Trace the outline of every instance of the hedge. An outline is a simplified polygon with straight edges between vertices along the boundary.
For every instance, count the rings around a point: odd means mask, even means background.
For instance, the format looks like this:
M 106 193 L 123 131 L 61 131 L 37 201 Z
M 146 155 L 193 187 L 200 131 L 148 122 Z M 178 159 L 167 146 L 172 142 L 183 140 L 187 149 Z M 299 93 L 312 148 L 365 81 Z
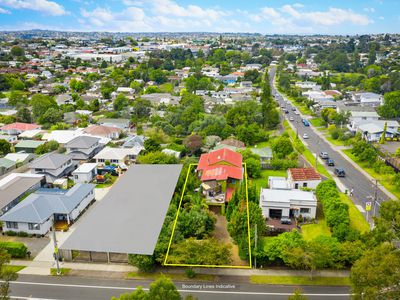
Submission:
M 0 242 L 0 249 L 4 249 L 10 254 L 12 258 L 25 258 L 26 256 L 27 251 L 27 247 L 25 244 L 18 242 Z
M 328 226 L 330 227 L 334 237 L 336 237 L 341 241 L 349 240 L 353 240 L 357 238 L 359 233 L 355 230 L 350 227 L 350 222 L 349 209 L 348 205 L 342 202 L 340 198 L 340 195 L 337 189 L 336 184 L 333 180 L 327 180 L 322 182 L 317 186 L 316 190 L 316 194 L 317 198 L 322 204 L 325 217 Z

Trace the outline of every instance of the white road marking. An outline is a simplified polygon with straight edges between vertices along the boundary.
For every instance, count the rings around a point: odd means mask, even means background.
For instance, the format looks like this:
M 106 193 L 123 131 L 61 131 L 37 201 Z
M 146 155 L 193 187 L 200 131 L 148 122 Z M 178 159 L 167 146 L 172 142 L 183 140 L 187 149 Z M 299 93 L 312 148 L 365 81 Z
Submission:
M 138 288 L 132 287 L 105 286 L 84 285 L 72 284 L 43 283 L 39 282 L 32 282 L 14 281 L 10 284 L 29 285 L 45 286 L 62 287 L 82 288 L 95 289 L 102 289 L 121 290 L 135 291 Z M 192 290 L 178 289 L 179 292 L 194 293 L 224 294 L 247 295 L 259 295 L 282 296 L 289 296 L 293 294 L 291 293 L 267 292 L 252 292 L 230 291 L 196 290 Z M 310 293 L 306 293 L 302 295 L 308 296 L 341 297 L 348 297 L 352 295 L 347 293 L 345 294 L 332 294 Z M 143 290 L 148 291 L 148 288 L 143 288 Z M 55 299 L 43 299 L 46 300 L 57 300 Z M 25 298 L 28 299 L 33 299 L 31 298 Z
M 365 213 L 365 209 L 360 205 L 355 205 L 360 212 Z

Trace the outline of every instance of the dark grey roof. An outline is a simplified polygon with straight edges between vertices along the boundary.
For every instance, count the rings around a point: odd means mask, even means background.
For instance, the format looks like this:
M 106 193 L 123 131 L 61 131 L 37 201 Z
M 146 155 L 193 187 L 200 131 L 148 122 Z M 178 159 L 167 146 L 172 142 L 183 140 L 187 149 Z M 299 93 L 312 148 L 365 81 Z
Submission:
M 69 214 L 94 188 L 95 184 L 83 184 L 79 183 L 67 191 L 55 189 L 45 189 L 39 190 L 32 194 L 31 194 L 8 212 L 0 217 L 0 221 L 23 222 L 36 223 L 41 224 L 55 213 L 64 214 Z
M 65 163 L 72 158 L 69 156 L 52 152 L 43 155 L 40 157 L 34 160 L 29 166 L 29 168 L 52 169 L 57 169 Z
M 38 175 L 30 177 L 16 176 L 0 187 L 0 208 L 4 207 L 14 200 L 19 197 L 41 181 L 43 178 L 43 176 L 36 176 Z
M 96 204 L 80 221 L 67 240 L 61 245 L 61 249 L 104 252 L 126 253 L 152 255 L 153 252 L 180 173 L 183 165 L 133 165 L 128 170 L 115 184 L 101 201 Z
M 77 136 L 66 144 L 65 145 L 66 148 L 80 148 L 87 149 L 91 147 L 95 144 L 100 141 L 100 138 L 89 136 Z

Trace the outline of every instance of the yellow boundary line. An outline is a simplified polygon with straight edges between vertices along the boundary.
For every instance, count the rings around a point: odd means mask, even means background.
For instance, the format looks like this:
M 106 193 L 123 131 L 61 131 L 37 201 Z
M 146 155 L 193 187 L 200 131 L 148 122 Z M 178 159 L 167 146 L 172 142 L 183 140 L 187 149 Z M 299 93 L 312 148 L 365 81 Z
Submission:
M 186 189 L 187 183 L 192 166 L 196 166 L 199 164 L 190 164 L 187 172 L 185 181 L 182 192 L 173 227 L 172 232 L 163 265 L 166 266 L 189 267 L 194 267 L 217 268 L 230 268 L 251 269 L 252 267 L 251 247 L 250 240 L 251 240 L 250 233 L 250 229 L 249 206 L 248 195 L 247 174 L 247 170 L 246 163 L 243 163 L 244 167 L 244 173 L 246 193 L 247 220 L 248 230 L 248 235 L 249 257 L 249 266 L 220 265 L 209 265 L 187 264 L 179 264 L 167 263 L 168 258 L 172 242 L 176 227 L 177 222 L 179 215 L 182 202 Z

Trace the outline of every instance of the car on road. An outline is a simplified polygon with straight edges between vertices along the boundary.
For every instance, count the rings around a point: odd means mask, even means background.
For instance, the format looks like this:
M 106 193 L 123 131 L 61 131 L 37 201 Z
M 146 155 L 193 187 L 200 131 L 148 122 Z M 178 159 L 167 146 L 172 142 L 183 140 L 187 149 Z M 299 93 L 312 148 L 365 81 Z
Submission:
M 290 116 L 289 119 L 290 121 L 294 121 L 294 117 L 292 116 Z
M 303 122 L 304 126 L 309 127 L 310 125 L 311 124 L 307 121 L 309 120 L 303 119 L 302 120 L 302 124 Z
M 280 220 L 281 224 L 291 225 L 292 223 L 291 219 L 287 217 L 282 217 Z
M 327 152 L 320 152 L 319 156 L 320 156 L 321 159 L 329 159 L 329 156 Z
M 300 114 L 299 111 L 295 110 L 294 113 L 295 115 L 299 115 Z
M 334 166 L 335 165 L 333 160 L 332 159 L 328 159 L 327 161 L 327 165 L 330 166 Z
M 284 109 L 284 113 L 287 114 L 289 114 L 289 111 L 286 109 Z
M 303 135 L 303 139 L 308 139 L 309 137 L 307 133 L 304 133 Z
M 335 168 L 334 173 L 337 177 L 345 177 L 346 173 L 345 175 L 345 172 L 343 168 Z
M 285 108 L 285 105 L 283 104 L 281 104 L 281 108 Z
M 294 107 L 292 107 L 292 111 L 296 111 L 296 108 Z

